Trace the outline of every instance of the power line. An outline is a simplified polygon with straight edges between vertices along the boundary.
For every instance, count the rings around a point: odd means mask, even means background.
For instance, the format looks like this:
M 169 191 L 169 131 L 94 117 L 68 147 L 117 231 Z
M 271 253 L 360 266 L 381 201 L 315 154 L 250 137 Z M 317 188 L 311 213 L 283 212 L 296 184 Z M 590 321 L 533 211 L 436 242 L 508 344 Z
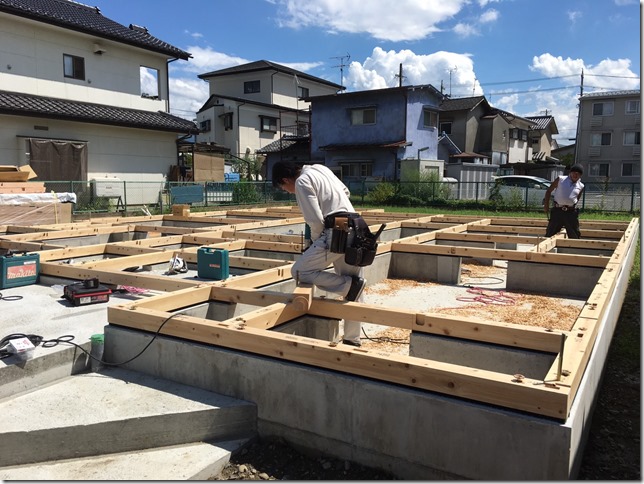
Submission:
M 541 78 L 530 79 L 510 81 L 504 81 L 485 83 L 480 83 L 481 86 L 488 85 L 512 84 L 517 83 L 533 82 L 537 81 L 552 80 L 568 78 L 575 77 L 580 77 L 576 74 L 575 75 L 557 76 L 553 77 Z

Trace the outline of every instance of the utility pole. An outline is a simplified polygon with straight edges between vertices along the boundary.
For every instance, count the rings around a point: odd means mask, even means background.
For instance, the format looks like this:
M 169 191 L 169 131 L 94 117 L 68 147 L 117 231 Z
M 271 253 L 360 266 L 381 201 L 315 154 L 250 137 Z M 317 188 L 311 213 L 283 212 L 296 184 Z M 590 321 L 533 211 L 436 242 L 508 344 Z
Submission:
M 393 77 L 397 77 L 399 79 L 398 86 L 398 87 L 402 87 L 402 81 L 405 76 L 403 76 L 403 65 L 401 62 L 399 65 L 399 73 Z
M 348 52 L 346 56 L 331 57 L 333 58 L 331 59 L 339 59 L 339 64 L 335 66 L 332 67 L 335 68 L 339 67 L 340 68 L 341 78 L 340 83 L 344 88 L 343 83 L 343 70 L 344 68 L 347 64 L 345 64 L 345 58 L 347 63 L 349 63 L 348 62 L 350 58 L 350 54 Z

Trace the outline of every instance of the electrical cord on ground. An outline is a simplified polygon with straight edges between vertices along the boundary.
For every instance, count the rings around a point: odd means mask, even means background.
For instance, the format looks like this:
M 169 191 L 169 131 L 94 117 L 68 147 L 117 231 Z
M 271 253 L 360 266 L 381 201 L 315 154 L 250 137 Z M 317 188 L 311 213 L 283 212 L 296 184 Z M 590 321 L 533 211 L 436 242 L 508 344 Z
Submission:
M 117 363 L 106 362 L 92 355 L 81 346 L 71 341 L 76 337 L 72 335 L 64 335 L 57 338 L 46 340 L 40 335 L 14 333 L 4 337 L 0 342 L 0 359 L 13 355 L 8 348 L 10 340 L 28 338 L 34 346 L 42 345 L 43 348 L 55 347 L 59 344 L 66 344 L 74 346 L 86 354 L 92 359 L 104 365 L 118 367 L 126 364 L 134 360 L 143 354 L 154 341 L 156 339 L 164 325 L 173 318 L 181 314 L 180 311 L 171 315 L 164 320 L 159 327 L 152 338 L 139 353 L 125 361 Z
M 11 301 L 15 301 L 23 299 L 23 296 L 17 295 L 7 296 L 3 296 L 1 292 L 0 294 L 0 300 Z
M 372 337 L 368 336 L 363 326 L 362 328 L 362 332 L 367 340 L 377 342 L 386 342 L 396 344 L 410 344 L 409 340 L 405 339 L 392 338 L 388 337 Z
M 505 294 L 504 290 L 497 293 L 486 293 L 484 289 L 472 287 L 466 291 L 471 294 L 476 294 L 472 297 L 464 296 L 457 297 L 456 300 L 464 302 L 479 302 L 484 304 L 507 305 L 515 305 L 515 298 Z
M 462 269 L 462 273 L 467 274 L 468 279 L 493 279 L 498 282 L 478 282 L 477 285 L 492 285 L 505 282 L 503 278 L 492 276 L 472 276 L 468 274 L 472 272 L 468 269 Z M 463 284 L 463 287 L 470 288 L 475 287 L 469 284 Z

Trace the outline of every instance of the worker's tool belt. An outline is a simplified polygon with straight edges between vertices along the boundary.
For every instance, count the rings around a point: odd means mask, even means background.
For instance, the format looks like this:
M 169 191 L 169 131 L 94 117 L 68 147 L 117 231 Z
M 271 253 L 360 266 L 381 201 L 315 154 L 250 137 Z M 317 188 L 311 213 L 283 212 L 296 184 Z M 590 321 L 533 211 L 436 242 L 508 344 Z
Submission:
M 554 208 L 559 209 L 563 211 L 568 211 L 577 210 L 576 205 L 577 204 L 568 206 L 566 205 L 560 205 L 555 202 L 555 204 Z
M 377 233 L 373 234 L 364 220 L 358 213 L 344 212 L 338 212 L 326 216 L 324 220 L 325 228 L 332 229 L 332 234 L 330 246 L 330 251 L 334 253 L 345 253 L 345 263 L 355 266 L 367 266 L 373 263 L 376 253 L 378 245 L 377 239 L 386 226 L 383 223 Z

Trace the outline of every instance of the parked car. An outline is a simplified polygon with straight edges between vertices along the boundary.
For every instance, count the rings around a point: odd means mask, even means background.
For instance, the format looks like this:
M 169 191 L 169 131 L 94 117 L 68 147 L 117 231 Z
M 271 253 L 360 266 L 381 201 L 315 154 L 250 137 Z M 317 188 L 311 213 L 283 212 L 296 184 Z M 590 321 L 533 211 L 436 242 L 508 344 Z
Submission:
M 544 178 L 534 176 L 520 175 L 507 175 L 494 177 L 494 182 L 490 189 L 490 200 L 497 201 L 508 201 L 515 200 L 527 205 L 543 205 L 546 190 L 549 188 L 552 182 Z

